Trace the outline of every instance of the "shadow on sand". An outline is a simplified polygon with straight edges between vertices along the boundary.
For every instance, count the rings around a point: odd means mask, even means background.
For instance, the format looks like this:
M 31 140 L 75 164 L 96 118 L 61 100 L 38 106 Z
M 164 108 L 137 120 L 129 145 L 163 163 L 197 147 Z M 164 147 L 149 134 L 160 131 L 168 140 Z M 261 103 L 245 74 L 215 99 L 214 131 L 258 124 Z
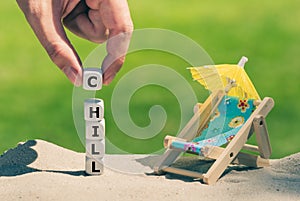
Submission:
M 193 171 L 200 173 L 204 173 L 208 171 L 212 164 L 213 164 L 214 160 L 200 160 L 198 159 L 200 158 L 191 156 L 192 157 L 184 156 L 186 157 L 182 157 L 173 164 L 172 163 L 172 167 L 180 168 L 183 169 Z M 194 178 L 189 177 L 171 173 L 166 173 L 165 176 L 167 179 L 176 180 L 181 180 L 187 182 L 198 182 L 200 181 L 202 184 L 202 180 L 195 180 Z M 136 160 L 138 162 L 145 166 L 148 166 L 152 168 L 156 162 L 160 157 L 161 156 L 149 156 L 144 158 Z M 257 169 L 259 168 L 255 168 L 243 166 L 234 165 L 236 166 L 229 166 L 222 175 L 221 178 L 232 171 L 247 171 Z M 157 175 L 154 173 L 149 173 L 151 174 L 146 174 L 149 175 Z
M 46 170 L 42 170 L 29 167 L 28 166 L 36 160 L 38 156 L 38 154 L 32 147 L 36 145 L 38 143 L 34 140 L 30 140 L 22 144 L 20 144 L 16 147 L 7 151 L 2 155 L 0 157 L 0 177 L 3 176 L 8 176 L 6 177 L 21 175 L 34 172 L 50 172 L 66 174 L 74 176 L 84 176 L 86 175 L 84 171 L 68 171 Z

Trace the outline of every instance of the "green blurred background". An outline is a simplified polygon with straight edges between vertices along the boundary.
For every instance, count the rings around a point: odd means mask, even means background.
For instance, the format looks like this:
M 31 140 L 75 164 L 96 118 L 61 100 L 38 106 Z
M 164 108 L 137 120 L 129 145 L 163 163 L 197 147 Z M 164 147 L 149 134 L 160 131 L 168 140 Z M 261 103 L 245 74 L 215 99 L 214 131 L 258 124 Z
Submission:
M 300 61 L 300 8 L 298 0 L 280 1 L 270 1 L 248 0 L 242 1 L 232 0 L 224 1 L 220 0 L 208 1 L 191 0 L 187 1 L 156 0 L 150 1 L 142 0 L 136 1 L 128 0 L 136 29 L 153 27 L 168 29 L 184 34 L 194 40 L 204 48 L 212 58 L 216 64 L 225 63 L 236 63 L 242 55 L 246 55 L 249 59 L 246 69 L 261 96 L 270 96 L 274 98 L 276 106 L 267 119 L 273 150 L 272 158 L 278 158 L 300 151 L 299 145 L 300 137 L 299 133 L 300 105 L 299 65 Z M 76 151 L 84 151 L 73 122 L 72 111 L 72 93 L 73 87 L 64 76 L 49 59 L 32 32 L 14 1 L 1 1 L 0 6 L 0 147 L 0 153 L 14 146 L 19 142 L 31 139 L 43 139 Z M 164 134 L 176 132 L 180 118 L 177 100 L 165 89 L 155 86 L 145 87 L 136 92 L 132 98 L 130 110 L 133 119 L 138 125 L 143 126 L 149 125 L 148 112 L 150 107 L 155 104 L 159 104 L 163 106 L 168 114 L 168 122 L 161 134 L 157 138 L 141 142 L 127 137 L 118 129 L 112 119 L 110 108 L 110 101 L 113 88 L 118 81 L 125 73 L 138 66 L 150 63 L 156 63 L 171 67 L 184 76 L 187 80 L 191 80 L 190 75 L 184 68 L 190 65 L 174 55 L 156 51 L 142 51 L 129 55 L 123 68 L 112 84 L 101 91 L 97 95 L 105 100 L 106 106 L 106 113 L 107 137 L 127 151 L 138 153 L 141 147 L 149 147 L 148 151 L 161 147 Z M 83 61 L 97 45 L 78 38 L 69 33 L 71 40 Z M 191 81 L 191 85 L 198 93 L 199 102 L 205 100 L 208 94 L 198 84 Z

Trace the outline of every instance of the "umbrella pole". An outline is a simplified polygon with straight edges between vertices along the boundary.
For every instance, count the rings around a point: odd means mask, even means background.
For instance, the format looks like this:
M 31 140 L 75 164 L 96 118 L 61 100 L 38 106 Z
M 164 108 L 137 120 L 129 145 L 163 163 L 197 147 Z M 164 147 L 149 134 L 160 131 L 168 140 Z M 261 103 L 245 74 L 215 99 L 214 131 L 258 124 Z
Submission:
M 242 57 L 238 63 L 238 66 L 242 67 L 243 69 L 245 65 L 248 61 L 248 58 L 244 56 L 242 56 Z

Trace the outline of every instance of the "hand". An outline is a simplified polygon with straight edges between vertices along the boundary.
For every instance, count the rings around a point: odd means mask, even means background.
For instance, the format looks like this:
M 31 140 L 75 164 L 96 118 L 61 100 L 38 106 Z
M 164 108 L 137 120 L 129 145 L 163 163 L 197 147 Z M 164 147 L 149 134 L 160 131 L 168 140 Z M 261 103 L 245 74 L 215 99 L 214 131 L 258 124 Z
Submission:
M 64 30 L 62 21 L 66 27 L 79 36 L 91 41 L 99 43 L 103 42 L 107 40 L 107 55 L 104 60 L 102 66 L 104 84 L 109 84 L 113 79 L 123 64 L 133 29 L 133 24 L 130 15 L 129 9 L 126 0 L 87 0 L 83 1 L 77 0 L 17 0 L 19 6 L 25 14 L 27 20 L 41 43 L 54 63 L 64 72 L 71 82 L 77 86 L 81 85 L 82 79 L 82 73 L 81 62 L 78 55 L 68 39 Z

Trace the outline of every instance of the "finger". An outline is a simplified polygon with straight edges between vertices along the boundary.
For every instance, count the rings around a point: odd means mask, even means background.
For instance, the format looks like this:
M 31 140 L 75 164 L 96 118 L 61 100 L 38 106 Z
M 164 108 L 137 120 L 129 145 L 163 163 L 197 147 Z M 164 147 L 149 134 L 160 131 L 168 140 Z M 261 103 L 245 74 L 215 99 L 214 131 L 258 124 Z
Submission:
M 103 84 L 106 85 L 110 84 L 115 77 L 117 73 L 118 73 L 122 66 L 125 60 L 125 56 L 124 56 L 117 58 L 112 57 L 114 56 L 108 55 L 107 55 L 103 62 L 102 66 L 103 74 Z
M 86 5 L 85 1 L 81 1 L 73 10 L 70 14 L 63 19 L 63 22 L 66 27 L 71 31 L 80 37 L 84 38 L 93 42 L 100 43 L 104 42 L 107 38 L 107 30 L 102 21 L 100 15 L 99 10 L 92 10 Z
M 126 0 L 117 0 L 111 1 L 107 0 L 103 0 L 100 4 L 96 4 L 95 1 L 90 0 L 86 0 L 87 4 L 92 7 L 93 6 L 99 6 L 99 9 L 101 16 L 102 21 L 104 25 L 109 31 L 108 39 L 106 47 L 107 47 L 107 55 L 104 60 L 102 64 L 102 68 L 104 73 L 103 76 L 104 84 L 109 84 L 113 79 L 122 66 L 125 60 L 125 56 L 128 49 L 131 36 L 133 29 L 133 24 L 130 15 L 130 13 L 127 2 Z M 95 5 L 90 5 L 93 1 Z
M 59 10 L 54 10 L 57 8 L 63 8 L 64 5 L 60 5 L 57 0 L 54 4 L 49 3 L 49 5 L 42 1 L 25 1 L 19 0 L 18 3 L 20 7 L 23 11 L 28 21 L 37 37 L 47 52 L 49 56 L 52 60 L 66 75 L 72 83 L 78 86 L 81 85 L 81 80 L 82 74 L 81 63 L 79 58 L 76 52 L 67 37 L 62 25 L 60 16 L 62 12 Z
M 128 32 L 132 31 L 133 25 L 130 14 L 129 8 L 127 2 L 127 0 L 102 0 L 98 5 L 99 7 L 97 8 L 100 12 L 103 23 L 110 32 L 111 37 L 112 37 L 122 32 Z M 91 2 L 96 2 L 98 1 L 90 0 L 86 0 L 87 5 L 93 4 Z M 92 9 L 96 9 L 92 7 Z
M 107 47 L 107 53 L 108 53 L 104 59 L 102 65 L 102 69 L 104 73 L 103 76 L 103 83 L 107 85 L 111 83 L 111 82 L 119 71 L 123 64 L 124 64 L 125 58 L 126 53 L 128 49 L 129 43 L 131 37 L 131 33 L 121 33 L 117 35 L 108 39 L 106 49 Z

